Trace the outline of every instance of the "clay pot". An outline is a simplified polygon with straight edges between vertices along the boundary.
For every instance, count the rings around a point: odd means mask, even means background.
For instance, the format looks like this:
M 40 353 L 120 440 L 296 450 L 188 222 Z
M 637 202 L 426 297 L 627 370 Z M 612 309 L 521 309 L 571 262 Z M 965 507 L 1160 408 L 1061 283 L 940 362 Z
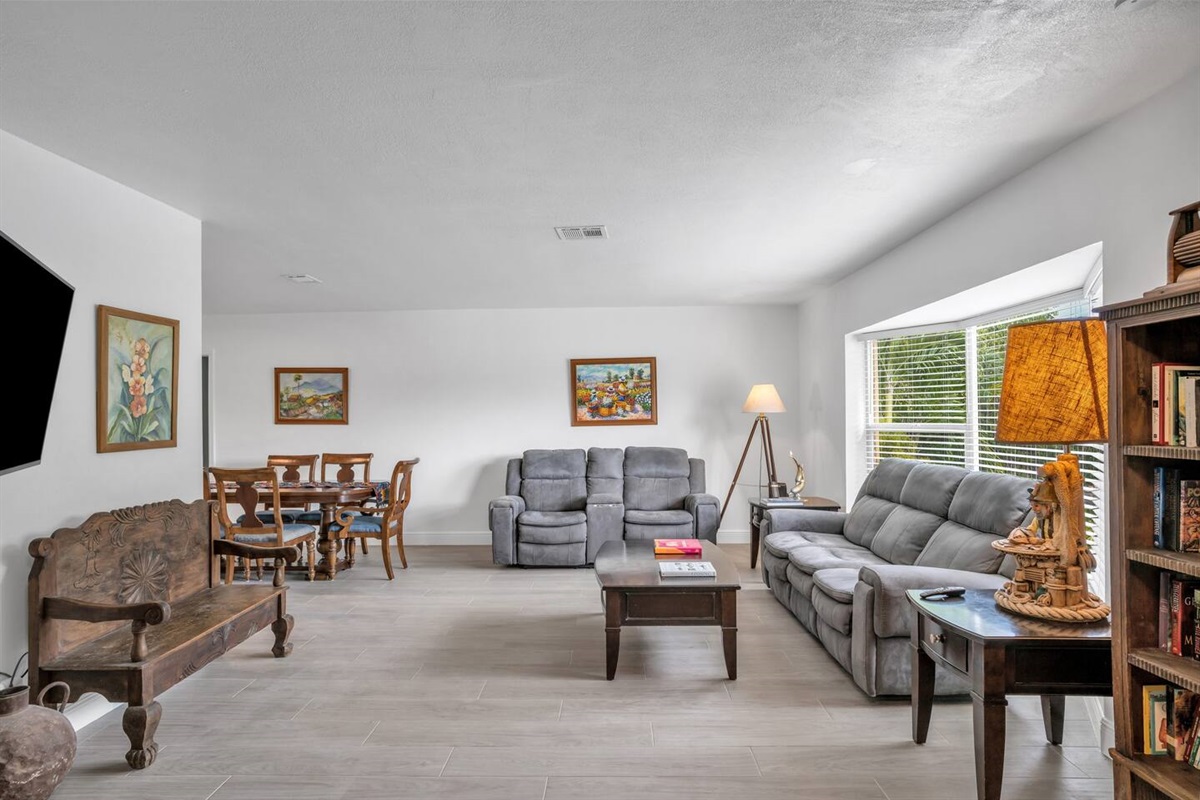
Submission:
M 29 706 L 29 687 L 21 686 L 0 690 L 0 800 L 43 800 L 51 795 L 70 769 L 76 753 L 76 736 L 72 725 L 62 714 L 41 706 L 47 692 L 60 686 L 64 694 L 59 710 L 68 703 L 69 689 L 65 683 L 55 682 L 44 687 L 38 695 L 37 705 Z

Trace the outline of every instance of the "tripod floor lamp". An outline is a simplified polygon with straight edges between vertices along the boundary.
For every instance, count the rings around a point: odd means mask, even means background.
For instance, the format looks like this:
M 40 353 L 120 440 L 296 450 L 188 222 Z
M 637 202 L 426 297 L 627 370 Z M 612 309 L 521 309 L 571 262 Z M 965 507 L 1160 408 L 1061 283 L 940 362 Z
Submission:
M 768 497 L 787 497 L 787 486 L 777 480 L 769 422 L 766 414 L 786 412 L 786 408 L 773 384 L 759 384 L 753 386 L 743 406 L 742 412 L 756 414 L 747 440 L 720 513 L 721 519 L 727 509 L 751 445 L 757 432 L 761 437 L 762 453 L 766 460 L 768 477 Z

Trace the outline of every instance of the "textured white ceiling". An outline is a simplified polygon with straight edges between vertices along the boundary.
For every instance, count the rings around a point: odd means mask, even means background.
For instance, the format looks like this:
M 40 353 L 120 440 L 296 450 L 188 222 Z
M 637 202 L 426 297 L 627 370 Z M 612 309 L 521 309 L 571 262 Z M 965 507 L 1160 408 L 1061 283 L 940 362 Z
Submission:
M 1200 63 L 1200 4 L 1191 0 L 1144 0 L 1115 9 L 1109 0 L 813 0 L 783 3 L 107 3 L 0 3 L 0 127 L 204 220 L 205 312 L 478 307 L 607 306 L 795 301 L 811 286 L 860 266 L 1079 135 L 1177 80 Z M 611 239 L 559 242 L 554 225 L 606 224 Z M 299 287 L 278 276 L 307 271 L 325 282 Z

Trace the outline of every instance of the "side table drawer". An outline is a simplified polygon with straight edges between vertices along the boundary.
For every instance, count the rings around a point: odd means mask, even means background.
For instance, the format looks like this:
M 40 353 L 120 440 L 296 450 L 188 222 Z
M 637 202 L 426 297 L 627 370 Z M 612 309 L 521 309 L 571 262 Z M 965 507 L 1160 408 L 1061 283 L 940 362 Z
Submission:
M 926 618 L 921 618 L 921 638 L 922 646 L 930 655 L 965 674 L 968 672 L 968 663 L 969 643 L 967 639 L 953 632 L 943 628 L 935 622 Z

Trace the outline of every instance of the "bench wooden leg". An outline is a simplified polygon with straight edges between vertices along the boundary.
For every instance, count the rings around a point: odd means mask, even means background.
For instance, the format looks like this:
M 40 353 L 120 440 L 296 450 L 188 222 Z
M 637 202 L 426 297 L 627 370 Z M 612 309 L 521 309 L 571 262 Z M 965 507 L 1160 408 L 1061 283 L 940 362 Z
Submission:
M 288 640 L 294 625 L 294 617 L 289 614 L 283 614 L 272 623 L 271 628 L 275 635 L 275 643 L 272 649 L 274 656 L 278 658 L 286 657 L 292 652 L 293 646 Z
M 126 761 L 134 769 L 145 769 L 155 761 L 158 749 L 154 736 L 161 718 L 162 709 L 158 702 L 153 701 L 144 705 L 130 705 L 124 713 L 122 727 L 130 742 L 131 748 L 126 754 Z

